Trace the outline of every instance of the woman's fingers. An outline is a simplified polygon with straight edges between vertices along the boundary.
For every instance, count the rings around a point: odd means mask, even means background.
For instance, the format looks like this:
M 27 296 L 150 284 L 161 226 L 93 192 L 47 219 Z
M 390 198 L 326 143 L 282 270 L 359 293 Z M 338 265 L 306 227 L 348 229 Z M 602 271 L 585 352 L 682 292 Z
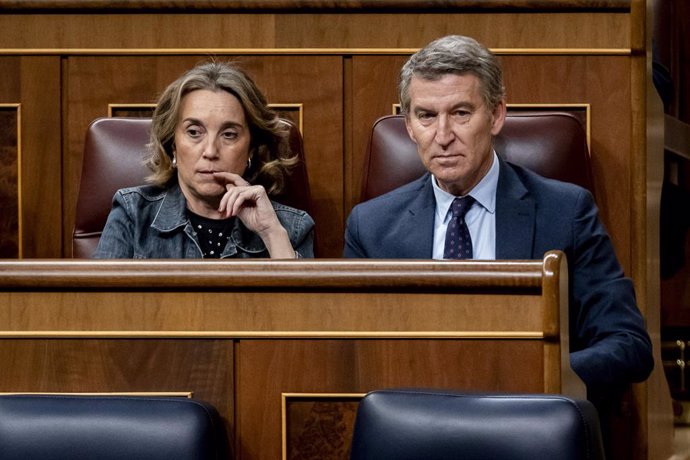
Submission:
M 249 184 L 242 176 L 234 173 L 228 172 L 213 172 L 214 177 L 221 182 L 223 182 L 227 185 L 228 184 L 236 186 L 245 186 Z
M 238 194 L 241 190 L 250 186 L 250 184 L 243 178 L 240 175 L 228 172 L 215 172 L 214 177 L 218 180 L 223 182 L 226 188 L 226 192 L 221 199 L 218 210 L 225 218 L 237 215 L 237 209 L 233 210 L 234 204 Z
M 265 212 L 270 209 L 272 213 L 272 207 L 263 187 L 258 185 L 252 186 L 232 186 L 228 185 L 227 191 L 221 199 L 219 206 L 219 212 L 224 213 L 227 217 L 232 216 L 236 216 L 245 210 L 252 210 L 258 212 Z

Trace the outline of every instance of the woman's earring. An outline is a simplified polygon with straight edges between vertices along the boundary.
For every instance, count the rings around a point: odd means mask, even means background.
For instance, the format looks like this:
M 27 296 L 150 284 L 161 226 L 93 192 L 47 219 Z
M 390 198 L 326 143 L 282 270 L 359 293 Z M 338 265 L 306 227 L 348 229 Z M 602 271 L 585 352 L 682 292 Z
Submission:
M 177 152 L 173 151 L 172 168 L 175 169 L 177 168 L 176 153 Z
M 252 164 L 251 161 L 251 157 L 248 157 L 247 166 L 247 170 L 251 169 Z

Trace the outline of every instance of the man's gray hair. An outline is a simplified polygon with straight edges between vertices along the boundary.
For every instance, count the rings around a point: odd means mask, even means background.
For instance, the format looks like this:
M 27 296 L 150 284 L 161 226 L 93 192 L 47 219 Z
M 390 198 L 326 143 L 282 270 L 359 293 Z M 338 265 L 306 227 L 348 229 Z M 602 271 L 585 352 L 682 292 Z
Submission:
M 450 35 L 435 40 L 411 56 L 401 69 L 399 83 L 399 93 L 402 113 L 407 115 L 410 108 L 409 88 L 412 77 L 435 81 L 448 74 L 464 75 L 469 73 L 476 76 L 481 83 L 482 97 L 489 110 L 493 110 L 505 95 L 501 66 L 496 57 L 485 47 L 475 40 L 469 37 L 456 35 Z

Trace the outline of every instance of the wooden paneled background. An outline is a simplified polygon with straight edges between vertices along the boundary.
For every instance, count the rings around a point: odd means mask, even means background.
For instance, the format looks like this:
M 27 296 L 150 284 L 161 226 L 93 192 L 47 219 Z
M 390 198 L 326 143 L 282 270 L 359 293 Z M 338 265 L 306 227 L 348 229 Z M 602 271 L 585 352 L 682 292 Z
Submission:
M 439 36 L 452 33 L 471 35 L 493 49 L 504 63 L 509 104 L 588 104 L 590 116 L 591 149 L 596 198 L 624 269 L 635 281 L 639 302 L 656 345 L 659 331 L 658 207 L 662 146 L 654 134 L 660 109 L 648 95 L 650 86 L 647 55 L 651 47 L 647 0 L 485 0 L 418 1 L 414 0 L 324 0 L 319 2 L 292 0 L 168 0 L 136 0 L 112 3 L 101 0 L 0 0 L 0 114 L 3 120 L 21 114 L 0 129 L 2 219 L 0 257 L 51 258 L 71 257 L 71 239 L 85 130 L 94 118 L 108 115 L 109 104 L 150 104 L 164 87 L 186 69 L 210 57 L 235 61 L 252 74 L 272 104 L 302 104 L 304 142 L 318 238 L 317 255 L 332 258 L 341 255 L 345 218 L 358 199 L 363 160 L 371 124 L 379 117 L 391 113 L 396 99 L 397 70 L 412 52 Z M 634 422 L 643 427 L 669 423 L 666 382 L 658 369 L 647 383 L 635 386 L 632 401 L 638 412 Z M 631 444 L 637 458 L 647 458 L 648 452 L 663 452 L 663 440 L 651 438 Z M 229 351 L 215 350 L 215 357 Z

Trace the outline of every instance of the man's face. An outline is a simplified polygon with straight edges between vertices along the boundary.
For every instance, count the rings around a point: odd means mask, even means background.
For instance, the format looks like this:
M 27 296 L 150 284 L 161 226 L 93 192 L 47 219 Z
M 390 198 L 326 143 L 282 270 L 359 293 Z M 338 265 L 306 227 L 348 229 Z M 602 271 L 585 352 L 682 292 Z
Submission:
M 448 74 L 437 80 L 429 80 L 413 77 L 409 85 L 410 109 L 406 117 L 406 127 L 411 138 L 417 145 L 418 153 L 427 170 L 434 175 L 440 188 L 456 196 L 465 195 L 481 180 L 491 167 L 492 161 L 492 136 L 496 135 L 502 128 L 506 113 L 505 100 L 501 101 L 493 111 L 487 107 L 481 94 L 481 82 L 474 74 Z

